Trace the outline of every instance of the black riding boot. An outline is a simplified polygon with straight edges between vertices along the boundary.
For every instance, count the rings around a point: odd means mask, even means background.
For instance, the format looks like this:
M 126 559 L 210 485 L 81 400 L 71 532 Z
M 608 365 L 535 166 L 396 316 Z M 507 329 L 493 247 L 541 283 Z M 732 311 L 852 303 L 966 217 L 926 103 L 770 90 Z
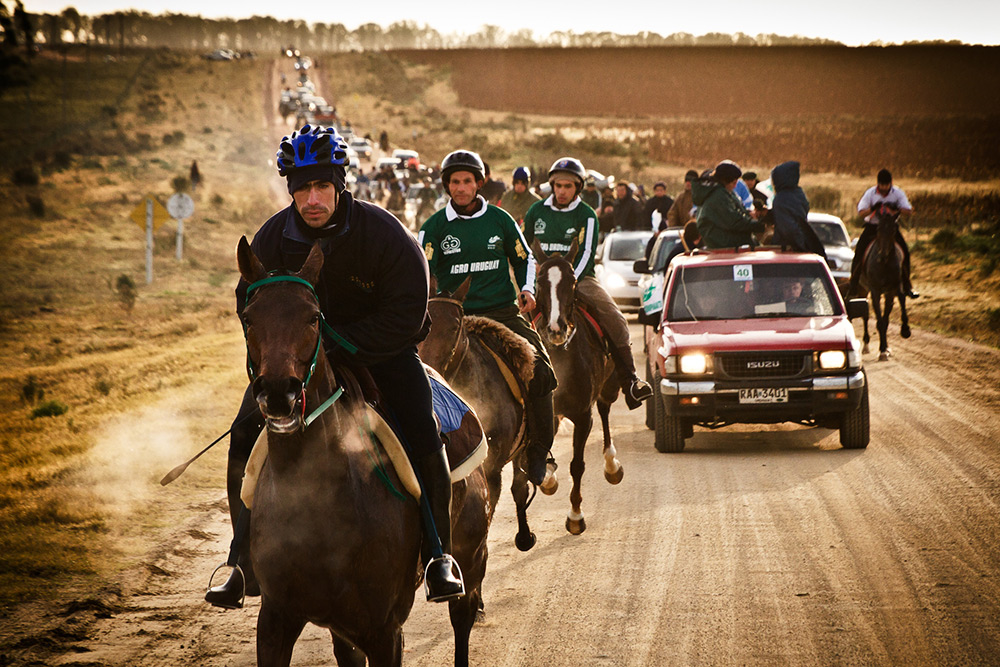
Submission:
M 545 478 L 547 470 L 547 460 L 554 437 L 554 414 L 552 393 L 548 392 L 540 396 L 527 396 L 526 403 L 528 440 L 526 450 L 527 468 L 525 472 L 532 483 L 536 485 L 541 485 Z
M 901 269 L 902 279 L 902 287 L 907 297 L 913 299 L 919 298 L 920 294 L 913 290 L 910 275 L 910 254 L 908 245 L 897 230 L 897 238 L 904 251 L 904 256 Z
M 609 348 L 614 362 L 616 371 L 628 408 L 633 410 L 641 406 L 642 402 L 654 394 L 649 384 L 642 380 L 637 376 L 630 348 L 623 347 L 621 348 Z
M 234 537 L 231 543 L 229 556 L 225 564 L 233 568 L 226 582 L 219 586 L 212 587 L 206 592 L 205 600 L 214 606 L 229 609 L 237 609 L 242 608 L 247 588 L 247 579 L 244 575 L 244 569 L 253 577 L 247 556 L 250 527 L 250 510 L 241 504 L 242 508 L 234 527 Z M 259 590 L 254 579 L 252 583 L 255 589 L 255 594 L 259 595 Z
M 422 493 L 422 526 L 424 530 L 423 552 L 425 567 L 425 588 L 428 601 L 441 602 L 464 595 L 465 589 L 460 569 L 452 555 L 450 507 L 452 492 L 450 472 L 444 446 L 438 451 L 424 456 L 416 462 Z

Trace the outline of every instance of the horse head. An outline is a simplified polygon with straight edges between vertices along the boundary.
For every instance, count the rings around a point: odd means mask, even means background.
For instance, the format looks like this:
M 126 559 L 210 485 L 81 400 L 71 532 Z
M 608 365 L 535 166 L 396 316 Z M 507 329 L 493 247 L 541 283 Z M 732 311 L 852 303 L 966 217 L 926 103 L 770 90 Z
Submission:
M 899 209 L 883 202 L 875 210 L 877 221 L 877 231 L 876 242 L 879 256 L 883 262 L 887 261 L 895 252 L 896 235 L 898 230 L 898 220 L 900 213 Z
M 299 272 L 282 275 L 269 275 L 243 236 L 237 248 L 237 259 L 241 275 L 249 284 L 245 306 L 242 314 L 253 393 L 270 432 L 284 434 L 294 433 L 304 426 L 306 391 L 318 364 L 325 364 L 322 354 L 320 306 L 313 288 L 317 281 L 324 258 L 319 245 L 314 245 Z
M 536 237 L 532 244 L 532 251 L 537 263 L 535 298 L 539 316 L 538 325 L 539 333 L 544 340 L 556 346 L 566 345 L 575 333 L 575 325 L 573 321 L 575 302 L 576 282 L 572 262 L 578 250 L 578 242 L 575 238 L 566 254 L 554 253 L 550 256 L 546 255 Z
M 464 301 L 470 288 L 472 277 L 468 276 L 453 293 L 446 292 L 436 293 L 436 281 L 432 278 L 428 310 L 432 323 L 430 335 L 418 345 L 418 353 L 423 361 L 435 369 L 448 379 L 457 367 L 468 343 L 464 326 Z

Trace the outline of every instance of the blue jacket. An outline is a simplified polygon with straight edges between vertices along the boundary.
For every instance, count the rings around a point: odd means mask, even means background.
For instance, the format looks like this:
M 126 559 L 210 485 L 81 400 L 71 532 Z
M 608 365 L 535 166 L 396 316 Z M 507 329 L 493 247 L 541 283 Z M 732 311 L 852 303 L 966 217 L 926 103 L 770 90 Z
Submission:
M 250 246 L 267 270 L 299 271 L 315 241 L 321 244 L 325 257 L 316 290 L 324 316 L 334 331 L 359 348 L 350 360 L 366 367 L 389 359 L 424 339 L 429 331 L 430 319 L 427 310 L 429 275 L 427 261 L 415 239 L 392 214 L 372 203 L 354 200 L 349 193 L 343 192 L 329 225 L 321 230 L 310 229 L 292 205 L 273 215 L 256 233 Z M 236 290 L 238 314 L 243 312 L 248 284 L 241 278 Z M 335 352 L 335 346 L 328 341 L 327 351 Z
M 772 243 L 803 252 L 812 252 L 825 258 L 825 248 L 807 220 L 810 206 L 804 191 L 799 187 L 800 165 L 798 161 L 788 161 L 777 166 L 770 172 L 775 193 L 772 204 L 772 211 L 774 219 L 774 233 Z

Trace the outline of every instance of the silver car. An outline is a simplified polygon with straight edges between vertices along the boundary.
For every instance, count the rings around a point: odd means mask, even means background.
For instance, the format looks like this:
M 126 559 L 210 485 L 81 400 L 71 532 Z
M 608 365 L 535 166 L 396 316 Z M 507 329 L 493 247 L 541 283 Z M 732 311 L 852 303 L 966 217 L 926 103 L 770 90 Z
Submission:
M 829 214 L 809 212 L 807 220 L 824 246 L 828 261 L 833 275 L 839 285 L 849 280 L 854 253 L 849 235 L 845 225 L 839 217 Z
M 646 246 L 653 234 L 652 229 L 640 231 L 617 231 L 608 234 L 603 243 L 598 249 L 595 259 L 595 270 L 597 278 L 623 311 L 637 311 L 640 305 L 639 276 L 633 269 L 635 260 L 644 258 Z

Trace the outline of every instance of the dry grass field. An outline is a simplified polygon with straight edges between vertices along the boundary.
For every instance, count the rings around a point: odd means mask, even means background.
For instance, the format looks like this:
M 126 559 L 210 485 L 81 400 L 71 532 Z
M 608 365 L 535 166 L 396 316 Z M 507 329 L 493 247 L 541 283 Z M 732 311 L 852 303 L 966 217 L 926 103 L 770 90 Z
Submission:
M 205 62 L 191 55 L 133 53 L 112 62 L 70 60 L 66 79 L 61 61 L 40 59 L 28 113 L 23 90 L 0 97 L 0 494 L 0 608 L 53 595 L 67 585 L 83 594 L 108 582 L 169 526 L 156 505 L 194 488 L 221 488 L 224 444 L 165 491 L 154 485 L 161 475 L 229 427 L 244 381 L 240 329 L 234 315 L 235 243 L 288 201 L 273 173 L 274 135 L 291 128 L 275 126 L 275 66 L 292 75 L 289 61 Z M 693 49 L 653 51 L 534 51 L 316 55 L 321 90 L 360 134 L 387 131 L 394 146 L 416 148 L 429 162 L 460 146 L 479 149 L 503 179 L 518 164 L 546 166 L 563 154 L 575 154 L 596 169 L 650 185 L 663 178 L 676 190 L 687 167 L 705 168 L 728 156 L 762 173 L 784 159 L 804 162 L 803 184 L 817 208 L 847 215 L 880 166 L 892 167 L 917 206 L 915 280 L 926 296 L 910 309 L 914 325 L 1000 346 L 996 233 L 1000 227 L 1000 49 Z M 166 201 L 195 158 L 205 181 L 195 193 L 196 214 L 186 225 L 183 261 L 174 259 L 174 223 L 169 221 L 155 233 L 154 284 L 145 285 L 143 233 L 128 216 L 147 193 Z M 34 184 L 16 172 L 26 166 L 39 180 Z M 68 132 L 51 130 L 66 117 Z M 10 646 L 0 636 L 0 659 Z

